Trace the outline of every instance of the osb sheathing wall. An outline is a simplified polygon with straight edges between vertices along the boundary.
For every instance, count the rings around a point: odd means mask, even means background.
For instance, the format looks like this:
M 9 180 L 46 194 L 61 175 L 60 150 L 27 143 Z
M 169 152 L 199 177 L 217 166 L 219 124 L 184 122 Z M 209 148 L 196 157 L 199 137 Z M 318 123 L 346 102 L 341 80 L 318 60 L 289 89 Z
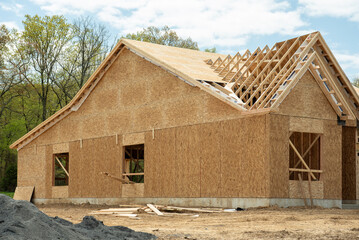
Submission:
M 344 200 L 356 200 L 356 131 L 357 131 L 355 127 L 343 127 L 342 132 L 342 164 L 343 172 L 342 181 L 343 187 L 342 192 Z
M 34 194 L 34 198 L 45 198 L 45 193 L 46 187 L 48 184 L 46 181 L 46 174 L 47 170 L 46 163 L 46 146 L 31 146 L 26 148 L 25 148 L 18 152 L 18 163 L 17 168 L 18 172 L 17 185 L 20 186 L 35 186 L 36 190 Z
M 136 55 L 128 50 L 124 50 L 77 112 L 72 113 L 31 143 L 38 145 L 72 141 L 82 138 L 83 139 L 135 132 L 179 126 L 230 119 L 240 116 L 240 112 L 232 107 L 196 87 L 191 86 L 168 72 Z
M 19 186 L 36 185 L 35 192 L 37 197 L 51 198 L 53 144 L 70 143 L 70 182 L 69 197 L 84 196 L 118 196 L 116 191 L 121 191 L 119 184 L 112 181 L 109 187 L 112 191 L 101 188 L 101 191 L 90 188 L 91 184 L 84 184 L 93 181 L 98 181 L 98 175 L 93 175 L 92 168 L 96 161 L 101 161 L 109 165 L 108 169 L 114 169 L 110 159 L 106 159 L 116 150 L 103 148 L 106 144 L 96 142 L 96 138 L 114 138 L 116 134 L 120 136 L 129 133 L 149 131 L 157 133 L 158 129 L 170 128 L 179 126 L 199 124 L 205 122 L 213 122 L 240 117 L 239 111 L 224 103 L 209 94 L 189 85 L 178 78 L 129 51 L 125 50 L 111 67 L 78 111 L 72 113 L 25 147 L 19 150 Z M 80 157 L 85 161 L 84 165 L 77 161 Z M 120 168 L 116 169 L 115 175 L 120 174 Z M 79 148 L 81 138 L 83 149 Z M 86 185 L 83 189 L 79 185 Z M 34 152 L 36 147 L 38 152 Z M 80 169 L 77 173 L 76 169 Z
M 270 149 L 270 187 L 271 197 L 289 197 L 289 145 L 288 141 L 290 132 L 298 131 L 299 132 L 309 132 L 322 134 L 322 147 L 321 170 L 323 170 L 320 179 L 323 183 L 323 195 L 324 199 L 341 199 L 341 178 L 342 174 L 341 155 L 342 147 L 341 131 L 342 127 L 337 125 L 337 116 L 312 76 L 310 72 L 306 72 L 284 101 L 280 104 L 278 113 L 271 113 L 268 117 L 270 120 L 268 122 Z
M 146 133 L 145 146 L 145 197 L 268 197 L 268 158 L 266 154 L 267 144 L 265 127 L 266 115 L 262 116 L 252 117 L 233 120 L 167 129 L 156 131 L 154 139 L 151 132 Z
M 266 154 L 267 145 L 266 124 L 266 115 L 217 122 L 157 130 L 154 134 L 150 131 L 145 132 L 145 192 L 144 197 L 269 197 L 268 180 L 268 158 Z M 123 151 L 121 140 L 116 141 L 116 136 L 97 138 L 70 142 L 70 164 L 69 197 L 121 197 L 121 184 L 117 181 L 102 175 L 101 172 L 108 172 L 115 176 L 120 176 Z M 39 153 L 43 157 L 40 162 L 46 163 L 38 172 L 41 177 L 41 189 L 36 185 L 37 198 L 52 198 L 53 194 L 52 177 L 52 164 L 53 145 L 46 145 L 46 152 Z M 35 184 L 34 176 L 29 172 L 31 184 Z M 122 135 L 118 135 L 119 139 L 123 139 Z M 25 175 L 22 171 L 20 176 Z

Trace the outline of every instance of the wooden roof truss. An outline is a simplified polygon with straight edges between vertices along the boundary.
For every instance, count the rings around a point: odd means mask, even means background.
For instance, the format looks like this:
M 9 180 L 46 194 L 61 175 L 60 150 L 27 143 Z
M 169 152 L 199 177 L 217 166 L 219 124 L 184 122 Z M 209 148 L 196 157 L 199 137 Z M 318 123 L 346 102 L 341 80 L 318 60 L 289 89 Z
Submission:
M 199 81 L 205 85 L 209 85 L 214 88 L 217 92 L 221 91 L 225 95 L 231 98 L 244 109 L 249 110 L 268 108 L 275 108 L 280 104 L 299 80 L 304 73 L 309 70 L 312 74 L 340 119 L 345 120 L 349 117 L 359 119 L 359 100 L 347 78 L 330 51 L 324 40 L 319 32 L 315 32 L 310 34 L 274 44 L 272 48 L 266 46 L 262 49 L 258 48 L 252 53 L 248 50 L 242 55 L 238 53 L 232 57 L 229 55 L 224 59 L 219 58 L 213 61 L 205 60 L 223 80 L 214 82 Z

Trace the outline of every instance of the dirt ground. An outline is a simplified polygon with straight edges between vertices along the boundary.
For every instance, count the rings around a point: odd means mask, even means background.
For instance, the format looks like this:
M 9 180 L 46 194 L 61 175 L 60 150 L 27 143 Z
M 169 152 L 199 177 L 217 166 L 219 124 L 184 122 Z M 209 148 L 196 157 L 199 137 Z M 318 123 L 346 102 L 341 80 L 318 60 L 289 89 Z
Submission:
M 119 217 L 108 215 L 93 215 L 99 220 L 103 221 L 105 225 L 111 226 L 116 225 L 126 226 L 134 230 L 155 234 L 160 239 L 359 239 L 359 210 L 326 209 L 316 208 L 312 209 L 296 208 L 277 208 L 273 208 L 250 209 L 243 211 L 228 213 L 208 213 L 170 214 L 166 216 L 161 216 L 145 213 L 138 214 L 138 219 L 133 219 L 126 217 Z M 95 210 L 109 208 L 109 206 L 77 205 L 39 205 L 38 208 L 49 216 L 58 216 L 74 223 L 79 223 L 84 216 Z

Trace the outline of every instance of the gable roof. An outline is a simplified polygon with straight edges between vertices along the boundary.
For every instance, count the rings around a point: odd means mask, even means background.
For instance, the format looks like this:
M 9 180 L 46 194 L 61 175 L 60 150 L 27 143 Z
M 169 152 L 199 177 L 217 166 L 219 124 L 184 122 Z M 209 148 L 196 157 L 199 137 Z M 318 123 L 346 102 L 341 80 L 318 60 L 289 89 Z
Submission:
M 67 116 L 72 112 L 78 110 L 105 73 L 121 54 L 124 49 L 128 49 L 138 55 L 169 72 L 192 86 L 196 86 L 230 105 L 245 114 L 267 111 L 277 108 L 306 71 L 310 71 L 335 111 L 341 119 L 359 119 L 359 97 L 318 31 L 310 34 L 276 43 L 270 50 L 267 45 L 262 49 L 258 48 L 252 53 L 248 50 L 243 54 L 238 53 L 232 56 L 173 47 L 125 39 L 120 40 L 111 52 L 83 86 L 70 103 L 16 141 L 9 147 L 19 149 L 25 146 L 59 121 Z

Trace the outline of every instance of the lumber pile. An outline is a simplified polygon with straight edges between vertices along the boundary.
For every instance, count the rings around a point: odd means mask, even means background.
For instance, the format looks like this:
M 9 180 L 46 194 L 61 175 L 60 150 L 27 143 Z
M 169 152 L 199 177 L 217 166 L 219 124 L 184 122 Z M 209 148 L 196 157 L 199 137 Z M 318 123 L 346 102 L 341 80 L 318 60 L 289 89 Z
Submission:
M 95 211 L 88 213 L 91 215 L 109 215 L 119 217 L 127 217 L 135 219 L 139 219 L 138 214 L 146 213 L 147 214 L 154 214 L 160 216 L 172 216 L 177 214 L 184 215 L 190 215 L 197 218 L 199 213 L 215 213 L 234 212 L 244 210 L 240 208 L 236 209 L 229 209 L 213 208 L 209 209 L 205 208 L 189 208 L 185 207 L 165 206 L 148 204 L 145 206 L 132 207 L 127 205 L 126 207 L 114 208 L 103 209 Z

